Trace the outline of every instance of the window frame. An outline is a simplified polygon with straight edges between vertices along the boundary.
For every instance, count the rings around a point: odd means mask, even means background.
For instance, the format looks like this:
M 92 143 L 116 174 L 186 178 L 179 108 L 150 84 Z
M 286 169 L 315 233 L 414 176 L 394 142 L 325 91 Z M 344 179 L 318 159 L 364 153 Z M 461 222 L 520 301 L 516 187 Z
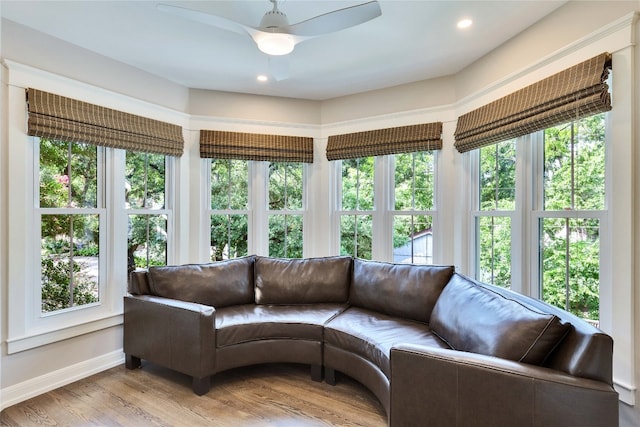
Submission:
M 37 267 L 32 270 L 34 284 L 42 274 L 42 258 L 41 254 L 42 242 L 41 228 L 42 224 L 42 217 L 46 215 L 87 215 L 91 214 L 99 216 L 99 255 L 100 253 L 98 272 L 98 301 L 91 303 L 48 312 L 41 311 L 34 322 L 39 323 L 37 319 L 63 315 L 68 312 L 85 309 L 102 304 L 106 294 L 106 262 L 107 244 L 106 225 L 112 214 L 106 207 L 106 178 L 105 169 L 112 165 L 106 163 L 105 147 L 97 147 L 96 166 L 97 193 L 96 195 L 96 207 L 40 207 L 40 178 L 39 174 L 40 154 L 40 137 L 30 137 L 33 145 L 33 170 L 34 174 L 31 194 L 33 194 L 34 220 L 35 225 L 33 229 L 39 231 L 31 236 L 34 240 L 32 244 L 34 248 L 39 247 L 38 253 L 31 252 L 30 262 Z M 34 303 L 41 307 L 42 303 L 41 281 Z
M 13 354 L 71 338 L 121 325 L 123 321 L 123 297 L 127 289 L 126 253 L 127 237 L 127 216 L 124 207 L 124 150 L 103 147 L 99 167 L 107 172 L 103 177 L 104 219 L 100 237 L 106 242 L 100 249 L 101 302 L 58 311 L 45 315 L 41 314 L 41 279 L 33 265 L 40 263 L 40 233 L 33 233 L 33 229 L 40 226 L 37 188 L 39 181 L 37 138 L 26 135 L 27 121 L 24 89 L 36 81 L 40 87 L 81 100 L 93 102 L 123 111 L 135 111 L 149 117 L 167 121 L 179 121 L 180 117 L 163 109 L 102 89 L 58 78 L 45 72 L 11 64 L 16 67 L 11 84 L 7 87 L 8 139 L 12 142 L 7 149 L 7 176 L 20 178 L 11 180 L 6 192 L 6 200 L 9 206 L 7 220 L 11 225 L 7 230 L 7 245 L 13 249 L 6 254 L 8 267 L 6 275 L 8 285 L 7 300 L 7 354 Z M 171 181 L 168 193 L 175 193 L 179 160 L 170 158 Z M 170 260 L 175 259 L 175 251 L 178 238 L 171 224 L 172 244 L 167 256 Z
M 433 263 L 437 264 L 441 255 L 439 250 L 438 237 L 439 217 L 438 213 L 439 189 L 439 164 L 441 157 L 441 150 L 430 150 L 433 154 L 433 206 L 431 210 L 422 211 L 418 210 L 395 211 L 394 197 L 395 181 L 395 155 L 374 156 L 374 168 L 373 191 L 374 197 L 373 210 L 358 210 L 356 215 L 372 215 L 372 259 L 387 262 L 393 262 L 393 244 L 394 218 L 399 215 L 420 215 L 432 217 L 432 255 Z M 332 199 L 333 210 L 332 221 L 332 253 L 340 254 L 341 217 L 347 215 L 353 215 L 353 211 L 342 210 L 342 160 L 330 161 L 333 186 L 335 190 Z
M 175 235 L 174 212 L 175 188 L 176 162 L 174 157 L 165 155 L 164 186 L 164 206 L 160 209 L 154 209 L 145 207 L 137 208 L 126 208 L 124 193 L 122 196 L 122 207 L 127 223 L 130 215 L 145 216 L 143 215 L 154 216 L 165 215 L 167 220 L 166 265 L 171 264 L 174 259 L 176 243 Z M 122 152 L 123 160 L 123 172 L 122 177 L 124 182 L 127 182 L 124 173 L 126 165 L 126 158 L 127 150 L 117 150 Z M 148 155 L 154 153 L 138 152 L 140 154 L 144 154 Z M 127 238 L 127 248 L 128 246 L 128 236 Z
M 271 162 L 267 161 L 256 161 L 248 160 L 248 201 L 246 210 L 211 209 L 211 166 L 214 159 L 208 158 L 201 158 L 202 171 L 206 171 L 203 188 L 203 205 L 204 209 L 203 226 L 209 236 L 211 231 L 211 216 L 223 214 L 246 214 L 248 218 L 247 243 L 247 255 L 253 254 L 268 256 L 269 250 L 269 216 L 275 213 L 283 212 L 302 216 L 303 232 L 303 258 L 308 251 L 309 234 L 308 219 L 309 215 L 308 202 L 308 188 L 310 184 L 310 163 L 301 163 L 303 184 L 302 209 L 298 211 L 273 211 L 269 209 L 269 194 L 268 190 L 269 166 Z M 203 244 L 201 258 L 206 262 L 211 262 L 210 251 L 210 238 L 206 238 Z
M 612 164 L 610 157 L 612 153 L 610 129 L 610 113 L 603 113 L 605 117 L 605 205 L 603 210 L 581 210 L 559 211 L 545 210 L 543 201 L 544 171 L 544 130 L 516 138 L 515 144 L 516 152 L 516 186 L 515 209 L 511 211 L 479 211 L 479 171 L 480 149 L 469 152 L 471 176 L 469 180 L 470 202 L 470 230 L 473 230 L 470 239 L 470 270 L 475 278 L 479 275 L 477 218 L 485 216 L 507 216 L 511 218 L 511 290 L 539 299 L 542 297 L 542 284 L 540 267 L 541 259 L 539 236 L 539 223 L 542 218 L 598 218 L 601 232 L 599 259 L 600 265 L 600 323 L 604 315 L 608 317 L 607 296 L 611 293 L 610 284 L 605 278 L 610 270 L 606 255 L 611 251 L 611 244 L 607 234 L 610 229 L 609 214 L 611 194 L 610 187 Z

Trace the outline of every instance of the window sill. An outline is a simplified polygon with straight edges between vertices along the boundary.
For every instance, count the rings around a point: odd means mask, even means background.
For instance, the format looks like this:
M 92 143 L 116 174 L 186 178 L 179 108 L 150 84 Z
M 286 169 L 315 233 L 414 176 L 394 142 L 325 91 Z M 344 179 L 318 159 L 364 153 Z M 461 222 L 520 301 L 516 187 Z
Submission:
M 123 314 L 111 315 L 88 322 L 47 332 L 37 333 L 15 338 L 11 338 L 7 340 L 7 353 L 12 354 L 24 351 L 78 336 L 119 325 L 123 324 Z

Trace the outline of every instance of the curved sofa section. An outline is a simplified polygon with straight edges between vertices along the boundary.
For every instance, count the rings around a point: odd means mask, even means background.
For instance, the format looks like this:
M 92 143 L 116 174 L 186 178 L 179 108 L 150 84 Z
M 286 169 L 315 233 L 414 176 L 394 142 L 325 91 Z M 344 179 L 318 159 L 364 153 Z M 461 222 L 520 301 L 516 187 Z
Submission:
M 347 375 L 362 383 L 379 399 L 393 426 L 434 425 L 506 425 L 567 426 L 567 419 L 585 426 L 618 425 L 618 396 L 612 386 L 612 337 L 563 310 L 516 293 L 472 280 L 455 272 L 452 266 L 404 265 L 361 260 L 343 256 L 301 259 L 284 259 L 250 256 L 208 264 L 158 267 L 132 273 L 124 303 L 124 348 L 127 368 L 139 367 L 143 359 L 192 376 L 194 393 L 206 394 L 216 373 L 237 367 L 266 363 L 308 363 L 312 380 L 335 384 L 337 371 Z

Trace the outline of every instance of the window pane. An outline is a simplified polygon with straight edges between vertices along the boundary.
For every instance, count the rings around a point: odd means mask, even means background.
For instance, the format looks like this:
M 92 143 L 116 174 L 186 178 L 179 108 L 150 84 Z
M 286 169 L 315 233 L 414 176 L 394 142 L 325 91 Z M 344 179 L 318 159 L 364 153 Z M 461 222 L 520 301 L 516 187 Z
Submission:
M 477 236 L 478 248 L 477 252 L 478 256 L 478 271 L 476 276 L 478 280 L 489 283 L 508 288 L 511 286 L 511 221 L 510 217 L 486 216 L 476 218 Z
M 42 215 L 41 222 L 41 281 L 42 312 L 45 313 L 96 302 L 99 300 L 99 215 Z
M 289 258 L 301 258 L 303 253 L 303 219 L 302 215 L 269 215 L 269 256 Z
M 222 215 L 211 215 L 211 236 L 210 255 L 212 261 L 216 261 L 244 256 L 248 254 L 248 247 L 247 243 L 248 231 L 248 215 L 241 215 L 224 214 Z
M 479 178 L 480 203 L 479 210 L 515 210 L 515 204 L 516 160 L 516 150 L 515 140 L 511 140 L 484 147 L 480 149 Z
M 154 209 L 163 209 L 165 206 L 165 179 L 166 157 L 160 154 L 140 153 L 127 151 L 126 155 L 125 174 L 126 202 L 126 208 L 139 209 L 145 208 Z
M 166 265 L 167 261 L 167 215 L 129 215 L 128 248 L 128 272 L 132 271 L 138 268 L 147 268 L 151 266 Z
M 545 141 L 544 148 L 544 210 L 563 210 L 567 209 L 584 210 L 604 210 L 605 162 L 604 114 L 600 114 L 567 124 L 547 129 L 544 134 Z
M 342 160 L 342 210 L 372 210 L 374 205 L 374 157 L 368 157 L 357 159 L 348 159 Z
M 298 210 L 302 209 L 303 203 L 303 165 L 300 163 L 284 163 L 274 162 L 269 164 L 269 209 L 274 210 Z
M 596 323 L 599 318 L 599 221 L 595 219 L 553 218 L 547 218 L 540 221 L 541 244 L 541 288 L 543 300 Z
M 394 246 L 393 254 L 395 263 L 433 264 L 432 233 L 432 216 L 395 215 L 394 218 L 394 232 L 393 236 Z
M 340 245 L 340 254 L 352 256 L 364 259 L 372 259 L 372 215 L 341 215 Z
M 211 161 L 211 209 L 225 209 L 244 210 L 248 208 L 248 162 L 241 160 L 215 159 Z
M 97 147 L 88 144 L 53 141 L 42 138 L 40 142 L 40 162 L 39 166 L 40 182 L 40 207 L 48 208 L 79 207 L 77 208 L 97 207 Z
M 429 210 L 433 208 L 433 200 L 434 172 L 433 168 L 434 158 L 432 152 L 419 152 L 417 153 L 395 154 L 395 210 Z

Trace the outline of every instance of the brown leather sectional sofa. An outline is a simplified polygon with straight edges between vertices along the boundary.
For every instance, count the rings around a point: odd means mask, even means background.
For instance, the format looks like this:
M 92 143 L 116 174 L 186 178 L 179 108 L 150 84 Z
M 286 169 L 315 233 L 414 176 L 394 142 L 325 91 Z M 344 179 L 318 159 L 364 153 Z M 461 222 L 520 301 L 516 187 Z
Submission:
M 470 279 L 454 272 L 454 267 L 392 264 L 342 257 L 287 259 L 250 256 L 209 264 L 156 267 L 132 273 L 128 294 L 124 300 L 124 347 L 127 368 L 140 367 L 141 358 L 192 376 L 194 393 L 208 393 L 211 375 L 228 369 L 255 364 L 278 362 L 310 364 L 312 379 L 335 384 L 336 370 L 350 376 L 369 388 L 385 407 L 391 426 L 618 426 L 618 396 L 612 386 L 612 338 L 598 329 L 564 311 L 528 297 Z

